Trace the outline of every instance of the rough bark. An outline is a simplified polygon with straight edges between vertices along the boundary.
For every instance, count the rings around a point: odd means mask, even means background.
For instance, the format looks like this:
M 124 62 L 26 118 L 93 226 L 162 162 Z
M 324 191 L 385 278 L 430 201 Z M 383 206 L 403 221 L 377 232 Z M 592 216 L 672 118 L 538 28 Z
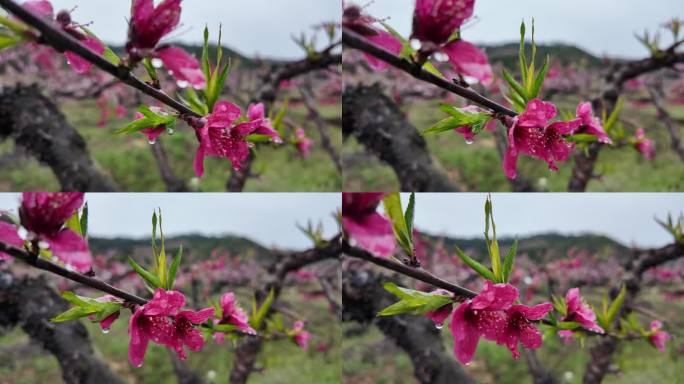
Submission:
M 0 90 L 0 139 L 11 138 L 18 145 L 24 148 L 42 163 L 50 167 L 59 181 L 62 191 L 113 191 L 117 189 L 114 183 L 98 169 L 91 158 L 84 140 L 74 128 L 69 124 L 64 116 L 52 102 L 41 94 L 36 86 L 24 86 L 20 86 Z
M 396 301 L 395 297 L 382 288 L 382 283 L 391 279 L 381 277 L 370 270 L 347 269 L 343 270 L 343 321 L 355 321 L 365 324 L 373 322 L 385 336 L 391 340 L 409 356 L 413 364 L 415 377 L 422 384 L 441 384 L 474 383 L 444 346 L 440 334 L 431 320 L 424 316 L 401 315 L 397 316 L 377 317 L 378 312 Z
M 0 276 L 0 325 L 7 327 L 20 326 L 30 337 L 32 341 L 54 355 L 62 370 L 62 378 L 67 383 L 92 384 L 121 384 L 125 382 L 115 375 L 104 362 L 99 359 L 94 351 L 86 328 L 78 321 L 73 321 L 57 324 L 50 323 L 49 319 L 67 310 L 69 306 L 67 302 L 51 289 L 43 278 L 24 277 L 20 278 L 15 276 L 8 271 L 1 271 Z
M 385 96 L 378 85 L 369 87 L 361 85 L 357 87 L 348 87 L 343 94 L 343 133 L 344 137 L 353 136 L 372 153 L 393 168 L 399 180 L 401 190 L 419 192 L 423 191 L 438 192 L 458 191 L 457 187 L 441 172 L 435 168 L 427 147 L 427 143 L 392 100 Z
M 168 354 L 175 372 L 178 384 L 206 384 L 205 380 L 196 373 L 192 369 L 185 361 L 179 359 L 176 352 L 170 349 L 167 349 Z
M 168 192 L 188 192 L 189 190 L 185 181 L 177 176 L 171 167 L 165 149 L 161 140 L 158 138 L 155 144 L 150 146 L 162 178 Z

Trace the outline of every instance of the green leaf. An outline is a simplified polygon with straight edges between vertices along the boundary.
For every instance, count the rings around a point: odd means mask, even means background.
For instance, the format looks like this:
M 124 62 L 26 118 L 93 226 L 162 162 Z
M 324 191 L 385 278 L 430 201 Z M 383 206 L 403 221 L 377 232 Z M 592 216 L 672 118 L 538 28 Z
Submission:
M 157 81 L 158 77 L 156 69 L 152 64 L 151 59 L 149 58 L 144 58 L 142 62 L 144 67 L 146 70 L 148 75 L 152 81 Z
M 177 118 L 173 115 L 160 113 L 153 111 L 146 105 L 141 105 L 138 110 L 143 116 L 143 118 L 133 121 L 123 128 L 116 131 L 117 134 L 128 134 L 138 132 L 143 129 L 151 127 L 168 126 L 175 124 Z
M 83 207 L 81 212 L 80 221 L 80 233 L 82 237 L 87 238 L 88 232 L 88 214 L 89 212 L 88 207 L 88 203 L 86 202 Z
M 66 228 L 68 228 L 72 230 L 78 234 L 82 237 L 84 236 L 81 232 L 81 226 L 80 221 L 79 212 L 77 211 L 69 218 L 65 224 Z
M 413 233 L 414 222 L 415 200 L 415 193 L 411 193 L 410 195 L 409 202 L 404 215 L 405 216 L 405 220 L 407 227 L 407 232 L 412 235 Z
M 505 68 L 502 70 L 502 74 L 507 83 L 509 84 L 513 91 L 518 94 L 525 104 L 531 99 L 523 86 L 513 78 L 509 72 Z M 510 93 L 513 94 L 513 92 Z
M 443 119 L 431 127 L 425 130 L 420 134 L 424 135 L 435 134 L 453 130 L 453 129 L 464 126 L 473 126 L 473 133 L 476 133 L 474 129 L 479 129 L 478 133 L 491 118 L 490 114 L 466 111 L 447 104 L 443 104 L 439 106 L 441 110 L 450 115 L 450 117 Z
M 284 127 L 283 120 L 285 116 L 288 109 L 289 103 L 289 99 L 285 99 L 282 106 L 278 111 L 272 122 L 273 128 L 279 133 L 281 137 L 284 136 Z
M 413 242 L 412 235 L 409 231 L 401 205 L 401 201 L 399 193 L 389 193 L 383 200 L 383 204 L 385 211 L 390 219 L 395 236 L 399 244 L 408 256 L 413 256 Z
M 384 22 L 380 20 L 380 24 L 393 36 L 399 40 L 402 44 L 402 49 L 398 57 L 405 59 L 410 59 L 415 52 L 411 46 L 409 41 L 405 38 L 397 31 L 393 28 Z
M 578 328 L 582 325 L 580 323 L 576 322 L 558 322 L 556 326 L 557 326 L 558 329 L 565 330 L 573 330 Z
M 99 322 L 103 320 L 113 314 L 121 310 L 124 306 L 120 303 L 114 302 L 102 302 L 102 308 L 96 312 L 93 321 L 95 322 Z
M 272 141 L 272 137 L 270 135 L 260 134 L 251 134 L 247 136 L 246 135 L 245 139 L 247 142 L 256 143 L 267 143 Z
M 209 47 L 208 38 L 209 40 L 209 32 L 208 27 L 206 24 L 203 35 L 204 40 L 203 45 L 202 57 L 201 62 L 202 66 L 202 70 L 207 81 L 211 76 L 209 59 L 208 51 Z
M 12 35 L 3 33 L 4 32 L 0 32 L 0 50 L 11 47 L 24 41 L 24 39 L 19 36 Z
M 80 28 L 89 36 L 98 40 L 105 48 L 103 52 L 102 56 L 112 63 L 117 66 L 121 63 L 121 59 L 117 56 L 113 50 L 107 46 L 89 29 L 81 24 Z
M 623 285 L 620 290 L 619 294 L 615 299 L 610 305 L 608 311 L 606 315 L 606 322 L 609 327 L 614 321 L 623 303 L 626 296 L 626 287 L 627 286 Z
M 604 119 L 603 126 L 606 132 L 610 131 L 617 121 L 622 110 L 624 106 L 624 98 L 619 97 L 613 110 L 612 110 L 608 119 Z
M 523 19 L 520 28 L 520 34 L 519 57 L 519 64 L 523 83 L 527 82 L 526 73 L 527 65 L 526 60 L 525 43 L 524 41 L 526 29 L 525 24 Z
M 183 252 L 183 248 L 181 244 L 179 249 L 171 264 L 168 276 L 167 287 L 169 290 L 173 289 L 174 284 L 177 271 L 181 261 Z
M 254 313 L 252 318 L 249 324 L 256 330 L 260 329 L 263 322 L 275 298 L 275 293 L 273 289 L 271 289 L 268 295 L 258 310 Z
M 156 288 L 163 288 L 162 284 L 158 277 L 153 274 L 145 269 L 134 261 L 130 256 L 128 259 L 129 263 L 132 267 L 151 287 Z
M 16 21 L 10 17 L 0 16 L 0 25 L 3 25 L 18 36 L 22 36 L 29 30 L 28 26 L 22 23 Z
M 82 318 L 88 316 L 95 311 L 90 311 L 84 308 L 76 306 L 71 308 L 57 316 L 50 319 L 50 322 L 57 323 Z
M 386 283 L 384 286 L 386 290 L 398 296 L 401 300 L 387 307 L 377 314 L 380 316 L 387 316 L 408 313 L 416 315 L 421 315 L 427 312 L 436 310 L 453 302 L 452 298 L 448 296 L 423 292 L 399 287 L 392 283 Z
M 565 137 L 566 141 L 570 142 L 581 143 L 589 143 L 593 142 L 598 141 L 598 139 L 595 135 L 589 134 L 572 134 L 574 135 Z
M 518 241 L 516 238 L 513 244 L 504 259 L 503 272 L 503 283 L 507 283 L 513 268 L 514 262 L 516 255 L 518 247 Z
M 536 76 L 531 90 L 529 96 L 530 100 L 535 98 L 538 97 L 540 91 L 550 66 L 549 61 L 550 59 L 548 55 L 547 55 L 541 68 L 539 72 Z
M 429 62 L 425 62 L 423 65 L 423 69 L 427 70 L 426 71 L 439 77 L 444 78 L 444 76 L 434 65 Z
M 479 274 L 485 278 L 494 282 L 496 282 L 495 276 L 491 270 L 486 267 L 475 260 L 466 255 L 460 248 L 456 247 L 456 251 L 458 256 L 469 266 Z
M 491 196 L 488 196 L 485 205 L 485 214 L 486 218 L 485 231 L 484 233 L 488 251 L 490 256 L 493 275 L 495 276 L 495 282 L 502 282 L 502 270 L 500 253 L 496 236 L 496 227 L 493 215 Z M 489 236 L 490 223 L 491 221 L 492 235 L 491 240 Z

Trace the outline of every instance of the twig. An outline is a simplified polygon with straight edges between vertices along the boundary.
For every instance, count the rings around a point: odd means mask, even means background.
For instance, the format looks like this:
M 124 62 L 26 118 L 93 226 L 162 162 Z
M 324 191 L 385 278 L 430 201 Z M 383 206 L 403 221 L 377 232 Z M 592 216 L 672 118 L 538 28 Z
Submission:
M 448 81 L 440 77 L 426 71 L 417 64 L 401 58 L 395 55 L 381 47 L 369 42 L 359 34 L 344 27 L 342 40 L 345 47 L 350 47 L 367 53 L 411 75 L 416 78 L 433 84 L 439 87 L 469 100 L 481 106 L 489 109 L 497 113 L 513 117 L 517 116 L 516 112 L 472 90 Z
M 93 277 L 87 276 L 77 272 L 69 270 L 56 264 L 18 248 L 0 242 L 0 251 L 21 260 L 34 267 L 61 276 L 89 287 L 112 295 L 134 304 L 141 305 L 147 304 L 148 300 L 142 298 L 114 287 L 103 281 Z
M 460 297 L 468 299 L 476 297 L 477 293 L 461 286 L 451 283 L 424 270 L 419 268 L 410 267 L 406 265 L 384 258 L 377 257 L 369 252 L 357 247 L 352 247 L 347 240 L 343 240 L 342 250 L 345 255 L 371 262 L 382 267 L 405 275 L 453 293 Z
M 198 118 L 202 117 L 181 102 L 176 100 L 162 91 L 153 87 L 134 76 L 128 67 L 115 65 L 100 55 L 92 51 L 75 38 L 66 33 L 55 25 L 34 14 L 11 0 L 0 0 L 0 5 L 8 11 L 24 22 L 41 32 L 40 42 L 51 46 L 60 52 L 69 51 L 79 55 L 84 59 L 130 86 L 163 103 L 184 115 Z
M 648 85 L 647 88 L 651 96 L 651 100 L 657 111 L 658 116 L 667 129 L 671 140 L 672 149 L 676 152 L 682 161 L 684 162 L 684 148 L 682 145 L 681 139 L 679 135 L 679 129 L 672 117 L 668 112 L 665 106 L 665 101 L 662 94 L 663 92 L 661 81 L 654 84 Z
M 316 108 L 313 96 L 308 86 L 300 86 L 299 90 L 305 105 L 307 108 L 311 117 L 319 132 L 321 139 L 321 145 L 327 152 L 337 168 L 338 172 L 342 173 L 342 166 L 339 155 L 333 146 L 329 137 L 325 121 L 324 122 Z

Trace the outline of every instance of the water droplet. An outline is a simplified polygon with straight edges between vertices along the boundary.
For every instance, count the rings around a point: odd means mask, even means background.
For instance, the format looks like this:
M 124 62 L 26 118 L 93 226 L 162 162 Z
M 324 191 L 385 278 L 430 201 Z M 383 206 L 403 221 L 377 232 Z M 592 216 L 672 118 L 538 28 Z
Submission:
M 437 324 L 435 325 L 436 329 L 440 330 L 444 327 L 444 323 L 440 323 L 442 324 Z
M 102 333 L 107 334 L 110 332 L 110 329 L 106 328 L 107 329 L 102 329 Z
M 17 235 L 23 240 L 30 240 L 29 237 L 29 233 L 24 227 L 20 227 L 17 231 Z
M 148 142 L 151 146 L 152 145 L 156 144 L 156 140 L 152 139 L 148 140 Z
M 471 364 L 471 362 L 469 362 L 464 365 L 466 366 L 470 366 Z
M 65 267 L 66 270 L 70 272 L 71 272 L 75 271 L 74 267 L 70 264 L 66 264 Z
M 143 363 L 142 362 L 139 364 L 135 366 L 138 368 L 142 367 Z
M 176 83 L 179 88 L 187 88 L 189 86 L 189 82 L 187 81 L 182 80 L 178 80 Z
M 167 128 L 167 134 L 169 135 L 173 135 L 175 132 L 176 131 L 172 128 Z
M 474 140 L 466 140 L 466 144 L 468 145 L 472 145 L 474 142 Z
M 157 69 L 162 67 L 163 65 L 163 61 L 157 58 L 153 58 L 151 61 L 152 66 Z

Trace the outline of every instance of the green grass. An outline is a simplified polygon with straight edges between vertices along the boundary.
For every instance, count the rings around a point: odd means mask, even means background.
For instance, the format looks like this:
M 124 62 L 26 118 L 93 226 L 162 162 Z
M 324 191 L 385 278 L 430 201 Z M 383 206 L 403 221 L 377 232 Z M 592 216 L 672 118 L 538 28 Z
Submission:
M 275 340 L 267 341 L 257 364 L 261 371 L 252 373 L 249 384 L 322 383 L 339 383 L 341 365 L 339 351 L 340 342 L 339 323 L 334 315 L 329 312 L 325 300 L 305 301 L 294 288 L 286 288 L 283 292 L 283 300 L 292 306 L 292 311 L 306 319 L 306 329 L 315 334 L 306 353 L 289 340 Z M 163 347 L 150 343 L 143 366 L 139 368 L 132 367 L 127 361 L 128 341 L 127 328 L 128 314 L 122 314 L 121 318 L 115 322 L 109 334 L 103 334 L 97 325 L 84 320 L 94 346 L 96 355 L 107 363 L 111 370 L 128 382 L 135 383 L 175 383 L 176 379 L 167 351 Z M 61 370 L 55 358 L 49 354 L 41 351 L 21 356 L 5 356 L 0 364 L 0 383 L 61 383 Z M 217 344 L 212 341 L 206 342 L 202 352 L 188 351 L 187 363 L 210 383 L 225 383 L 231 369 L 235 351 L 234 345 L 228 339 L 222 344 Z M 0 338 L 0 347 L 7 348 L 12 345 L 21 345 L 30 341 L 19 327 Z M 239 302 L 246 308 L 250 302 L 249 295 L 245 290 L 240 296 Z M 325 343 L 329 345 L 327 352 L 316 352 L 317 343 Z M 290 326 L 293 320 L 285 318 L 285 323 Z
M 633 148 L 609 149 L 601 150 L 596 171 L 602 175 L 600 179 L 590 181 L 588 192 L 661 191 L 684 191 L 684 165 L 670 146 L 670 139 L 666 129 L 657 119 L 654 108 L 638 109 L 627 106 L 622 115 L 633 121 L 640 121 L 650 139 L 654 139 L 657 150 L 656 159 L 646 162 Z M 467 145 L 460 134 L 444 133 L 427 137 L 428 146 L 437 166 L 455 183 L 468 191 L 511 191 L 511 186 L 503 174 L 500 157 L 491 133 L 481 134 L 473 145 Z M 399 184 L 391 168 L 376 160 L 351 165 L 345 168 L 344 181 L 344 190 L 357 191 L 397 190 Z M 566 191 L 574 161 L 559 164 L 560 172 L 550 172 L 544 162 L 521 156 L 518 164 L 519 174 L 528 178 L 541 190 Z M 417 101 L 404 108 L 411 122 L 421 131 L 445 117 L 437 107 L 439 102 L 421 102 Z M 346 157 L 363 151 L 362 147 L 351 138 L 345 142 L 343 150 Z M 684 106 L 673 106 L 669 108 L 671 115 L 684 119 Z M 571 110 L 575 107 L 569 100 L 555 103 L 563 110 Z
M 112 133 L 130 120 L 111 120 L 107 126 L 100 128 L 96 126 L 100 113 L 93 101 L 66 102 L 60 106 L 69 121 L 86 140 L 90 154 L 102 171 L 107 174 L 125 191 L 138 191 L 142 192 L 165 191 L 165 186 L 158 171 L 149 145 L 141 134 L 119 136 Z M 305 109 L 295 108 L 288 112 L 288 118 L 300 125 L 316 143 L 309 158 L 304 160 L 299 157 L 293 145 L 287 145 L 284 149 L 261 145 L 257 151 L 257 159 L 252 169 L 260 175 L 247 181 L 246 191 L 340 191 L 341 177 L 325 151 L 321 148 L 318 130 L 308 121 Z M 165 135 L 161 138 L 173 169 L 178 176 L 190 181 L 190 185 L 202 191 L 223 191 L 230 174 L 230 162 L 224 159 L 210 158 L 205 159 L 205 176 L 201 179 L 194 178 L 193 163 L 197 142 L 194 133 L 184 125 L 180 125 L 173 136 Z M 11 191 L 34 190 L 59 190 L 59 184 L 49 168 L 40 164 L 32 158 L 21 157 L 12 160 L 0 169 L 0 190 Z M 340 106 L 324 106 L 319 109 L 324 117 L 340 116 Z M 13 142 L 0 143 L 0 158 L 13 153 Z M 341 135 L 339 129 L 330 129 L 330 135 L 334 146 L 341 147 Z

